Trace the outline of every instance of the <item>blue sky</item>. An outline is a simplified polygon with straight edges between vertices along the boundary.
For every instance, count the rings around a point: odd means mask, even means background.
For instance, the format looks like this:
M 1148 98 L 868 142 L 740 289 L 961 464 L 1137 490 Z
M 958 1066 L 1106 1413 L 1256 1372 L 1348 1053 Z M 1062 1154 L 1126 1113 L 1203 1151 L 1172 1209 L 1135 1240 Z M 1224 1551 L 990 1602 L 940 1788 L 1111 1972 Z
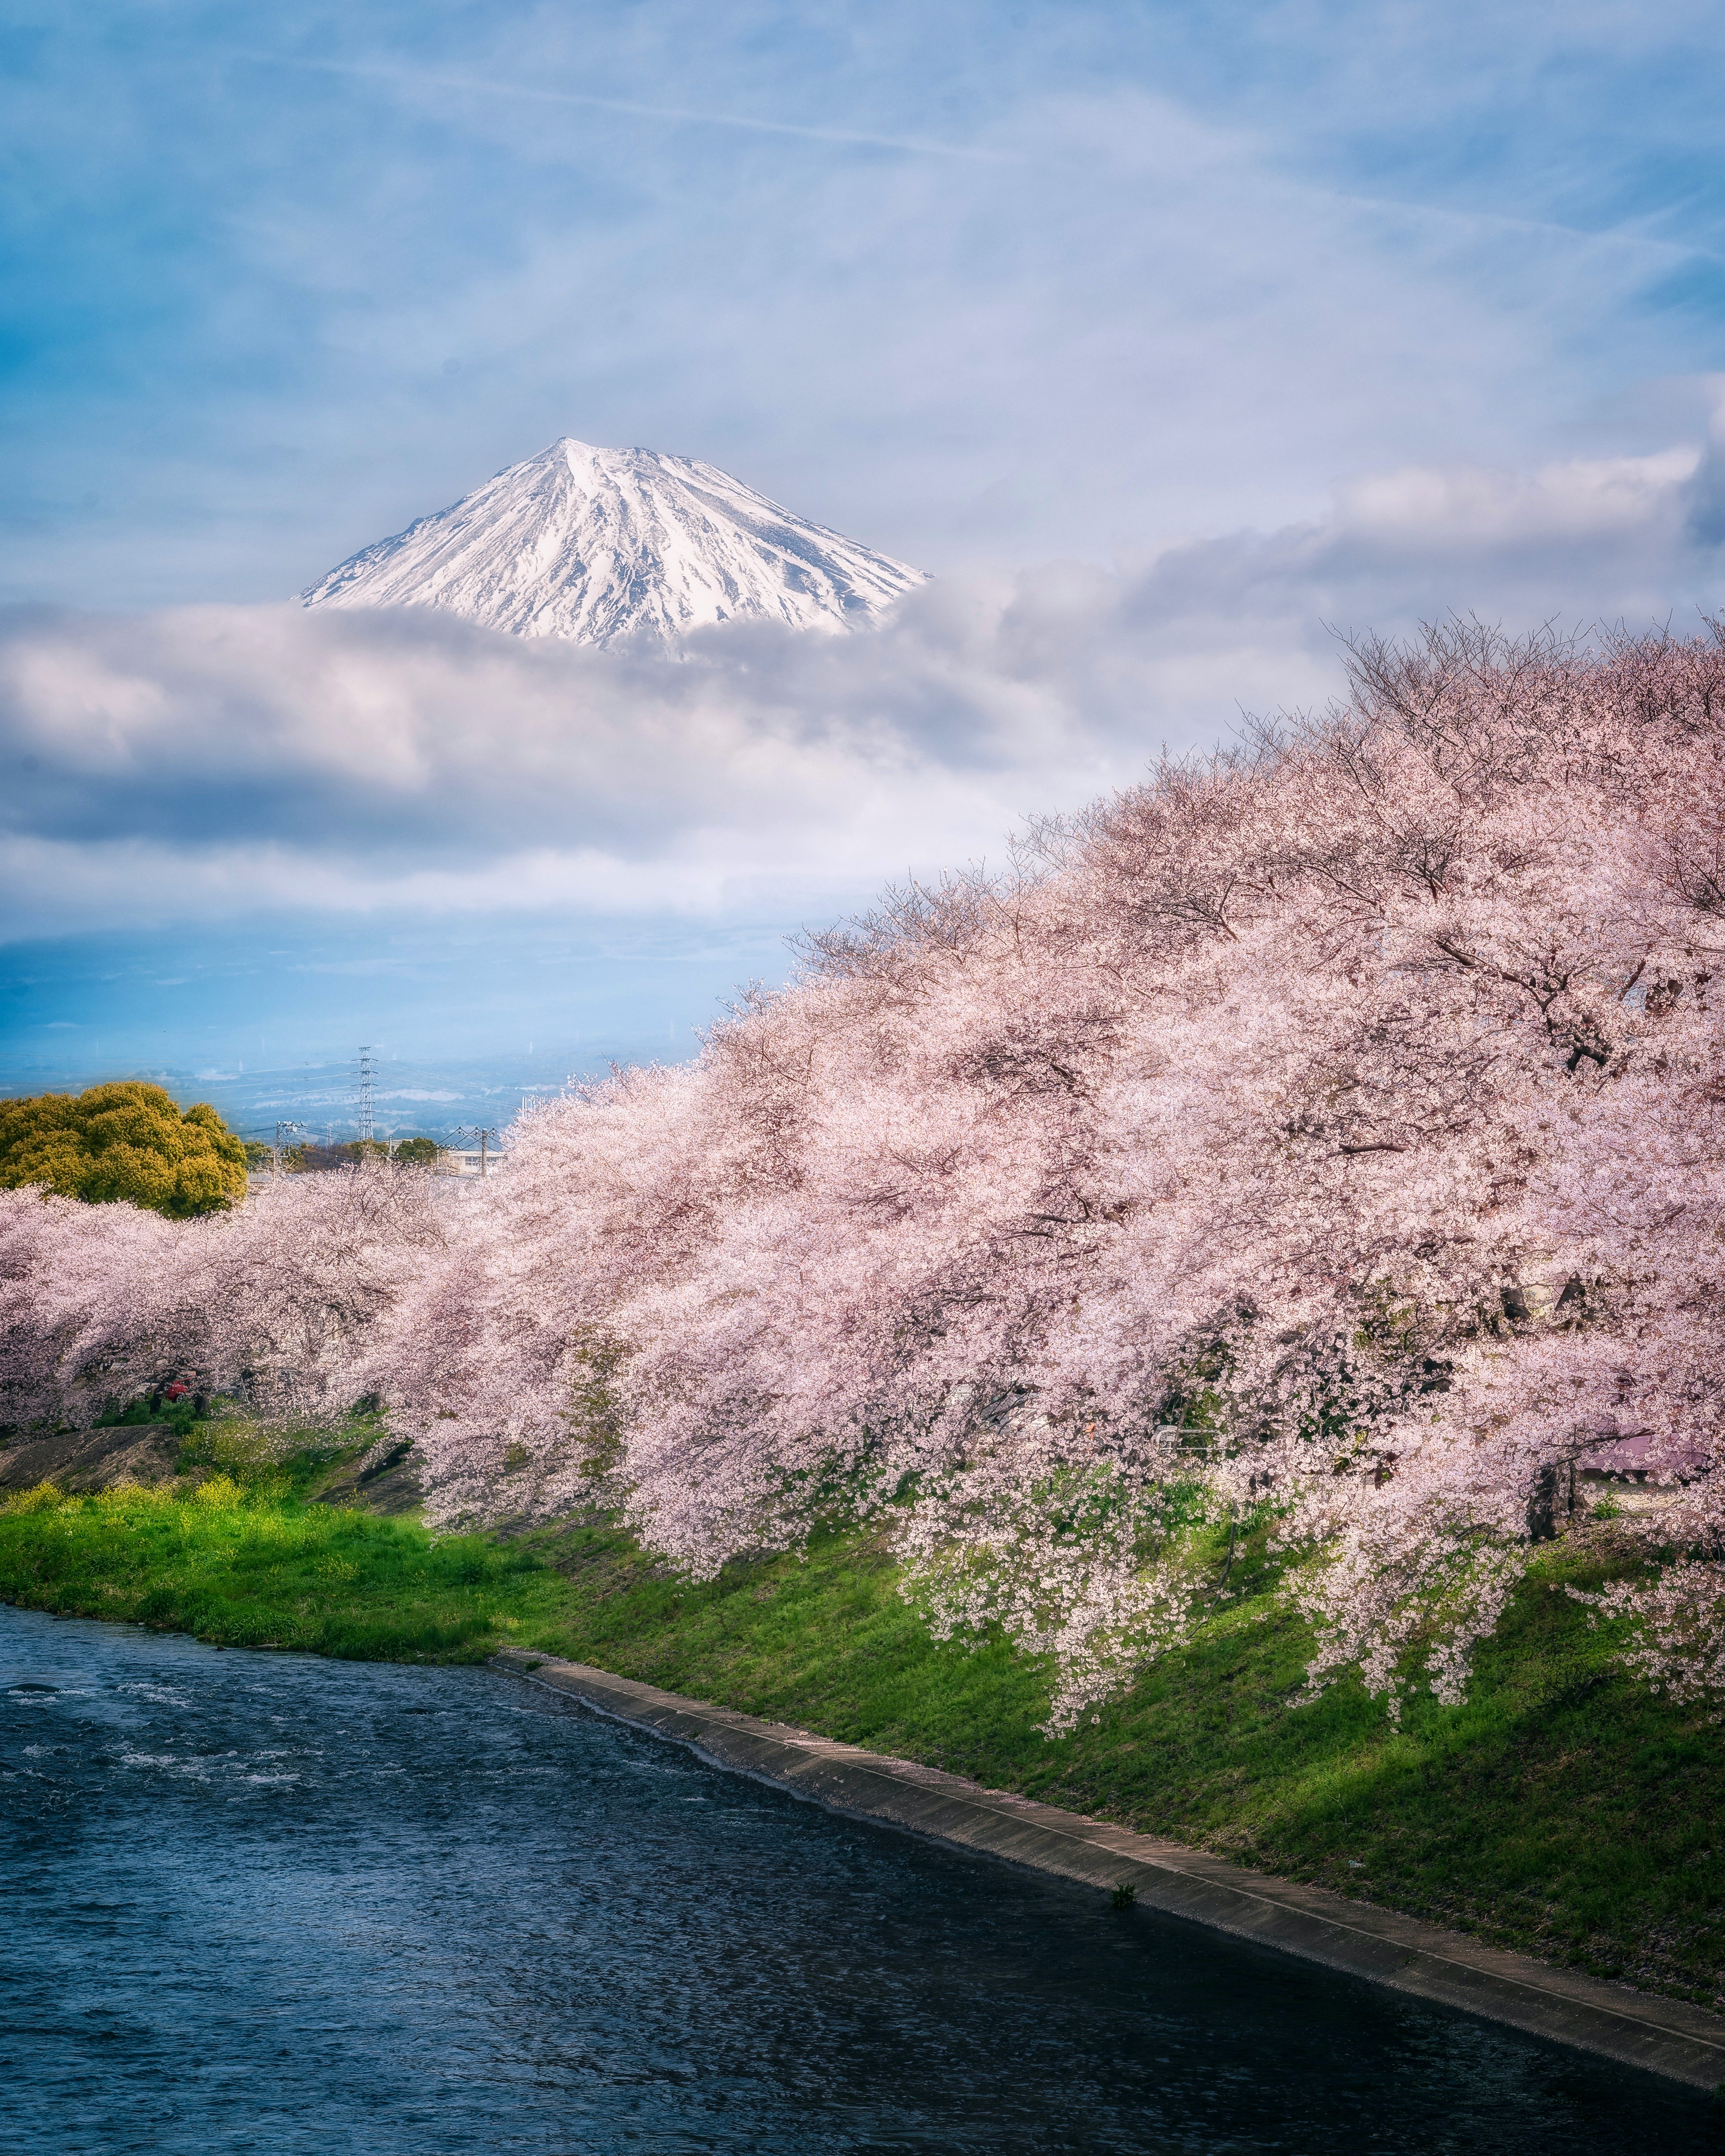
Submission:
M 285 1038 L 284 1070 L 388 1037 L 403 1069 L 534 1058 L 682 1052 L 737 969 L 773 974 L 783 930 L 858 905 L 883 877 L 993 852 L 1014 819 L 1130 780 L 1158 745 L 1213 740 L 1246 707 L 1319 701 L 1337 680 L 1333 627 L 1391 629 L 1461 606 L 1509 622 L 1675 619 L 1718 602 L 1725 199 L 1717 141 L 1725 21 L 1702 6 L 13 6 L 0 36 L 5 464 L 0 541 L 0 729 L 16 788 L 0 817 L 2 1083 L 18 1088 L 133 1068 L 230 1071 L 247 1040 Z M 564 434 L 703 456 L 819 521 L 935 571 L 939 583 L 892 639 L 841 654 L 719 639 L 683 673 L 487 649 L 491 639 L 329 629 L 282 603 L 325 567 Z

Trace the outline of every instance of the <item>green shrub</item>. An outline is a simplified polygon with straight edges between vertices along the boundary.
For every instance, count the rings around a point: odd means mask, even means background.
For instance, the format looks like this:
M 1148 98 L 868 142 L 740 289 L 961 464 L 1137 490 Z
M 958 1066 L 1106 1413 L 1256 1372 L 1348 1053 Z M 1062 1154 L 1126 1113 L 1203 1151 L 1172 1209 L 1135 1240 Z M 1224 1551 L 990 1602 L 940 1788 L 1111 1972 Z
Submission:
M 247 1150 L 209 1105 L 198 1103 L 182 1111 L 161 1086 L 131 1081 L 95 1086 L 78 1096 L 49 1094 L 0 1101 L 0 1188 L 44 1185 L 59 1194 L 92 1203 L 126 1202 L 178 1219 L 219 1210 L 243 1197 L 247 1186 Z

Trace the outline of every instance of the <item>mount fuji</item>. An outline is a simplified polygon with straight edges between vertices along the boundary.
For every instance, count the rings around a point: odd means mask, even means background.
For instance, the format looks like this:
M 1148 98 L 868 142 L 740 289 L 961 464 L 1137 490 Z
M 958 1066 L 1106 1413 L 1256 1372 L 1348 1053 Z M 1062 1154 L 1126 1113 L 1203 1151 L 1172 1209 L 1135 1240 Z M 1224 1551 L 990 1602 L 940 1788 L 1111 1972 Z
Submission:
M 668 639 L 721 621 L 757 620 L 832 633 L 873 625 L 925 572 L 803 520 L 707 463 L 640 449 L 607 449 L 564 437 L 536 456 L 509 468 L 456 503 L 357 553 L 300 594 L 306 607 L 433 606 L 523 637 L 558 637 L 603 646 L 643 634 Z

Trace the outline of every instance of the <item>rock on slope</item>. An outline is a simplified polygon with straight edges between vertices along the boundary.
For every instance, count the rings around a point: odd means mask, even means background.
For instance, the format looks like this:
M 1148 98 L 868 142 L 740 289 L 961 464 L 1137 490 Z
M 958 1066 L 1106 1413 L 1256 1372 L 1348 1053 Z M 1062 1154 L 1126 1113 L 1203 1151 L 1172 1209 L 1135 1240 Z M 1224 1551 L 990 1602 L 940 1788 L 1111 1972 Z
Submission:
M 728 619 L 755 619 L 832 632 L 869 624 L 925 578 L 922 572 L 798 517 L 708 464 L 640 449 L 605 449 L 564 438 L 536 457 L 506 470 L 459 502 L 352 556 L 300 595 L 306 606 L 439 606 L 495 629 L 605 644 L 644 632 L 665 638 Z

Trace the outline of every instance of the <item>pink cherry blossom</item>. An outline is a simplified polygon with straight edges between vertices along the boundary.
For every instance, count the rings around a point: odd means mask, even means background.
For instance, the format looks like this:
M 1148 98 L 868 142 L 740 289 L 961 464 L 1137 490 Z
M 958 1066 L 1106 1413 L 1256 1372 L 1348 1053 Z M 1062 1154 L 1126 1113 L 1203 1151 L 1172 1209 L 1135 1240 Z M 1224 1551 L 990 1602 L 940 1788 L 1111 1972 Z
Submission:
M 810 940 L 789 988 L 745 998 L 689 1067 L 627 1070 L 524 1116 L 492 1186 L 445 1204 L 424 1179 L 380 1172 L 298 1180 L 226 1217 L 180 1225 L 15 1193 L 0 1208 L 14 1414 L 64 1414 L 101 1392 L 185 1372 L 305 1414 L 375 1390 L 418 1447 L 437 1517 L 478 1522 L 617 1506 L 647 1544 L 698 1577 L 740 1554 L 796 1545 L 824 1518 L 876 1515 L 897 1543 L 907 1590 L 944 1635 L 1000 1629 L 1054 1668 L 1050 1730 L 1069 1728 L 1226 1589 L 1197 1537 L 1268 1517 L 1291 1596 L 1315 1627 L 1312 1686 L 1352 1670 L 1395 1712 L 1412 1684 L 1454 1702 L 1541 1537 L 1565 1529 L 1589 1476 L 1634 1471 L 1654 1496 L 1623 1520 L 1651 1569 L 1611 1599 L 1650 1676 L 1725 1698 L 1718 1614 L 1725 1606 L 1725 1061 L 1712 988 L 1725 932 L 1725 639 L 1613 639 L 1589 650 L 1452 624 L 1408 647 L 1361 646 L 1348 703 L 1032 830 L 1008 873 L 891 893 L 873 917 Z

